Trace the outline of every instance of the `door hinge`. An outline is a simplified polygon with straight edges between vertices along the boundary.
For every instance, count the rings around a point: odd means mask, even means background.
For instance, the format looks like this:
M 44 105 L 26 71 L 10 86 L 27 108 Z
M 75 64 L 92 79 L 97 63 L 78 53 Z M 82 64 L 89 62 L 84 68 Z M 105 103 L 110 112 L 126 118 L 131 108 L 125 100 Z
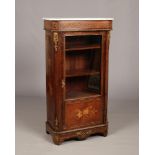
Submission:
M 58 33 L 56 32 L 53 33 L 53 37 L 54 47 L 55 51 L 58 51 Z
M 65 82 L 66 81 L 62 80 L 62 88 L 66 87 L 65 86 Z

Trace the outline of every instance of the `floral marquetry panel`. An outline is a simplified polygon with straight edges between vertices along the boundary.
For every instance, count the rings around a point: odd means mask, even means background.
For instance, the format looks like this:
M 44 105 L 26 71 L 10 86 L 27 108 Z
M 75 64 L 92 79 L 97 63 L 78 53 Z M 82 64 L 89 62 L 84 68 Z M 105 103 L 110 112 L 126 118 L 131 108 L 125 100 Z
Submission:
M 84 127 L 90 125 L 94 125 L 102 123 L 103 113 L 103 105 L 102 101 L 100 97 L 94 97 L 93 99 L 91 98 L 82 99 L 78 99 L 74 101 L 66 101 L 65 116 L 65 124 L 64 129 L 71 129 L 80 127 Z

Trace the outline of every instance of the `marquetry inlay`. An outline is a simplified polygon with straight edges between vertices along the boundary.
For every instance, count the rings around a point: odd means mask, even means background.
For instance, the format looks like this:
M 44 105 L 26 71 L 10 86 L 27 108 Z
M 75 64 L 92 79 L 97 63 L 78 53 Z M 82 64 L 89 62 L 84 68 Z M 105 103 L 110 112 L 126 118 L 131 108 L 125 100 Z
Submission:
M 82 109 L 77 109 L 76 112 L 76 116 L 78 119 L 90 117 L 94 117 L 92 116 L 94 115 L 98 112 L 97 111 L 94 107 L 93 109 L 93 106 L 89 106 L 85 108 L 81 110 Z

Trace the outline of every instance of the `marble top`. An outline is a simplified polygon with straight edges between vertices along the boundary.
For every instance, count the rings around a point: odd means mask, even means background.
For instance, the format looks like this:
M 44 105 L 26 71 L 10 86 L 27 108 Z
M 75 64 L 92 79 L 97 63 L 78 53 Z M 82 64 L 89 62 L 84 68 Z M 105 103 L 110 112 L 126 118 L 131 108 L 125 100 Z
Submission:
M 54 21 L 59 20 L 57 21 L 62 20 L 114 20 L 114 18 L 43 18 L 43 20 L 50 20 Z

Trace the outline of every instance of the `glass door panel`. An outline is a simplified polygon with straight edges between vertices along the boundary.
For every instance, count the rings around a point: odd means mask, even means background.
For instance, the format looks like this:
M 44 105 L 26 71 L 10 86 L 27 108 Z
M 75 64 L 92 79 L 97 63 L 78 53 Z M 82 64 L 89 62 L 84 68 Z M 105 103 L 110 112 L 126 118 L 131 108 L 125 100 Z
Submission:
M 66 82 L 65 89 L 65 95 L 66 99 L 72 99 L 76 98 L 87 97 L 95 95 L 100 95 L 100 88 L 101 65 L 101 39 L 102 39 L 101 35 L 87 35 L 85 36 L 66 36 L 65 39 L 65 48 L 66 46 L 65 53 L 65 84 Z

